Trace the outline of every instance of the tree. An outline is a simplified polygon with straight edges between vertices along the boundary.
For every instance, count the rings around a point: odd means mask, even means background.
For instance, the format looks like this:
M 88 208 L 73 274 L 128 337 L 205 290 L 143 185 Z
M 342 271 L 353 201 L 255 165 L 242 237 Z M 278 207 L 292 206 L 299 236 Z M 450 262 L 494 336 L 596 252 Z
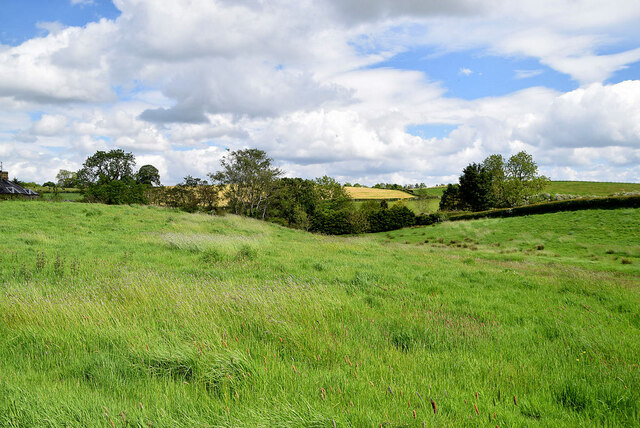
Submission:
M 78 173 L 62 169 L 61 169 L 56 176 L 57 186 L 63 188 L 71 188 L 76 186 L 77 174 Z
M 274 221 L 291 227 L 303 229 L 308 229 L 309 225 L 309 218 L 313 216 L 321 202 L 320 194 L 314 181 L 300 178 L 281 178 L 275 183 L 272 198 L 267 212 L 267 216 L 270 221 Z
M 473 163 L 464 168 L 463 173 L 459 179 L 459 190 L 461 199 L 465 205 L 467 205 L 474 211 L 482 211 L 491 208 L 495 202 L 491 198 L 491 177 L 488 171 L 480 164 Z
M 228 202 L 228 206 L 237 214 L 265 218 L 266 213 L 276 180 L 283 174 L 281 170 L 272 166 L 273 160 L 267 156 L 266 152 L 258 149 L 245 149 L 228 153 L 221 161 L 222 170 L 214 174 L 209 174 L 210 179 L 225 186 L 225 196 Z
M 183 182 L 179 185 L 190 187 L 201 186 L 208 185 L 207 181 L 197 177 L 193 177 L 190 175 L 188 175 L 183 178 Z
M 159 170 L 155 166 L 151 165 L 143 165 L 136 174 L 136 181 L 138 184 L 142 184 L 150 186 L 156 185 L 157 186 L 161 185 L 160 181 L 160 177 Z
M 322 200 L 333 200 L 349 198 L 347 193 L 345 189 L 341 186 L 339 182 L 333 178 L 325 175 L 325 176 L 317 178 L 314 180 L 317 186 L 317 189 Z
M 84 162 L 83 167 L 77 174 L 78 181 L 80 185 L 85 186 L 102 182 L 119 181 L 127 178 L 132 179 L 134 176 L 133 169 L 136 165 L 134 154 L 125 152 L 121 149 L 116 149 L 108 152 L 100 151 L 91 156 Z
M 524 204 L 528 198 L 542 191 L 548 182 L 548 178 L 538 174 L 538 166 L 533 160 L 532 156 L 524 151 L 522 151 L 510 157 L 505 167 L 505 176 L 504 193 L 503 198 L 506 205 L 511 207 Z
M 85 200 L 93 202 L 100 202 L 108 204 L 119 204 L 146 203 L 144 192 L 147 186 L 135 182 L 133 170 L 135 163 L 135 156 L 131 153 L 126 153 L 119 148 L 108 152 L 98 151 L 84 162 L 83 167 L 77 174 L 77 181 L 82 189 Z
M 504 198 L 505 182 L 506 177 L 505 174 L 505 161 L 501 154 L 493 154 L 485 159 L 482 164 L 482 166 L 490 178 L 490 199 L 493 203 L 494 206 L 502 206 L 506 205 Z
M 452 211 L 463 210 L 466 208 L 461 196 L 460 192 L 460 188 L 459 184 L 448 184 L 447 188 L 443 192 L 443 194 L 440 200 L 439 209 L 441 211 Z

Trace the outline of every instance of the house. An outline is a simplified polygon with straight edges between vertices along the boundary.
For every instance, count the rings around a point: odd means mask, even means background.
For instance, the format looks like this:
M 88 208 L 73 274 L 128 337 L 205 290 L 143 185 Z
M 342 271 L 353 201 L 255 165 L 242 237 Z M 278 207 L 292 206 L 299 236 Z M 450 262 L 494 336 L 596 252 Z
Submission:
M 39 196 L 39 194 L 33 190 L 24 188 L 10 181 L 9 180 L 8 171 L 3 171 L 0 166 L 0 199 L 14 197 L 35 198 Z

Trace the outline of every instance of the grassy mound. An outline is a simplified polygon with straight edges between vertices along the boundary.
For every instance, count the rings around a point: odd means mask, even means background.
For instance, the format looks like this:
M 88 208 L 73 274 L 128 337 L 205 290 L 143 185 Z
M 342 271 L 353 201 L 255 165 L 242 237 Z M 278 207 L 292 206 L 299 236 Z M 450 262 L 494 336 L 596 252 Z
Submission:
M 451 223 L 358 238 L 322 237 L 242 218 L 185 214 L 158 208 L 13 201 L 2 203 L 0 274 L 0 426 L 334 426 L 479 426 L 558 426 L 631 425 L 639 423 L 640 407 L 640 314 L 638 242 L 632 225 L 640 221 L 638 210 L 563 213 L 507 219 Z M 468 237 L 476 249 L 444 244 L 445 240 L 465 242 Z M 590 252 L 603 258 L 591 261 Z M 541 242 L 545 249 L 530 249 Z

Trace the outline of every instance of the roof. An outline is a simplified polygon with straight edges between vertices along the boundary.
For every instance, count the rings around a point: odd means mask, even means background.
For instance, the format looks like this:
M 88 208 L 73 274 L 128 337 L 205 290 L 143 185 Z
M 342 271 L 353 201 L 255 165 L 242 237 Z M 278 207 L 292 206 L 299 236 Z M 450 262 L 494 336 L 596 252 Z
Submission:
M 24 188 L 6 179 L 2 178 L 0 181 L 0 194 L 10 194 L 30 196 L 39 196 L 39 194 L 33 190 Z

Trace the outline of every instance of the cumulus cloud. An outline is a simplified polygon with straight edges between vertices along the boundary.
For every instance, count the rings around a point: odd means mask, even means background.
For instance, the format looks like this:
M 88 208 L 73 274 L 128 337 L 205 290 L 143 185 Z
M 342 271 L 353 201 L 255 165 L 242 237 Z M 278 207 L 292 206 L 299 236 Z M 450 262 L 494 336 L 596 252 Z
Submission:
M 640 147 L 640 81 L 627 81 L 614 85 L 595 84 L 563 94 L 554 99 L 547 109 L 526 125 L 519 128 L 515 134 L 517 138 L 547 147 L 560 147 L 593 148 L 616 146 Z
M 612 85 L 602 84 L 615 72 L 640 59 L 637 28 L 640 6 L 633 0 L 521 1 L 480 2 L 468 0 L 441 1 L 285 0 L 183 0 L 159 5 L 151 0 L 113 0 L 121 15 L 115 20 L 102 20 L 80 27 L 40 24 L 47 34 L 14 47 L 0 45 L 0 153 L 18 174 L 42 181 L 51 179 L 60 168 L 75 169 L 95 150 L 119 147 L 135 152 L 141 164 L 150 162 L 159 168 L 166 184 L 177 182 L 186 174 L 201 176 L 216 169 L 225 150 L 256 146 L 268 151 L 292 175 L 313 176 L 329 174 L 345 180 L 366 182 L 388 181 L 441 183 L 454 178 L 464 165 L 498 152 L 508 154 L 524 149 L 534 154 L 547 174 L 557 178 L 613 177 L 617 174 L 630 180 L 640 180 L 639 80 Z M 425 70 L 371 69 L 371 65 L 417 46 L 429 46 L 442 53 L 474 49 L 509 58 L 530 58 L 572 77 L 581 87 L 565 94 L 541 86 L 502 96 L 469 101 L 447 97 L 445 83 L 433 81 Z M 446 124 L 454 129 L 446 136 L 423 138 L 406 133 L 407 125 Z M 541 74 L 540 69 L 514 70 L 514 78 L 525 79 Z M 475 73 L 471 62 L 458 70 L 464 76 Z M 71 0 L 72 4 L 89 4 L 88 0 Z M 619 43 L 624 49 L 606 49 Z

